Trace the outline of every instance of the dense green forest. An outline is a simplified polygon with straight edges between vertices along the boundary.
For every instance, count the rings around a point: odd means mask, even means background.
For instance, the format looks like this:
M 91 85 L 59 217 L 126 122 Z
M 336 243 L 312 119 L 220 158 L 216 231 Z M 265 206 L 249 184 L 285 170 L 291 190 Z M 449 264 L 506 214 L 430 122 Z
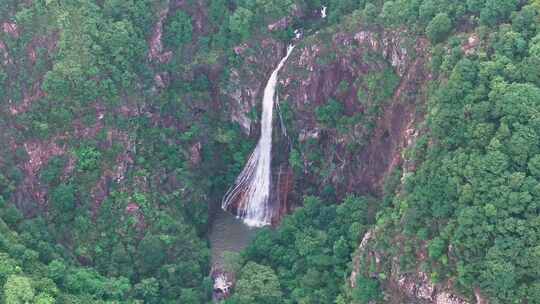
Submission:
M 430 76 L 416 84 L 427 93 L 410 97 L 422 122 L 417 125 L 418 138 L 399 154 L 412 166 L 401 166 L 388 175 L 380 193 L 333 187 L 331 173 L 339 164 L 339 154 L 333 164 L 322 158 L 328 146 L 314 138 L 304 145 L 293 137 L 287 161 L 296 176 L 294 211 L 276 227 L 261 229 L 248 247 L 237 255 L 229 255 L 227 266 L 237 279 L 232 295 L 224 302 L 232 304 L 265 303 L 392 303 L 392 273 L 395 262 L 403 273 L 426 272 L 431 283 L 450 286 L 455 293 L 474 304 L 478 291 L 492 303 L 540 304 L 540 2 L 536 0 L 255 0 L 35 0 L 31 1 L 1 0 L 0 13 L 0 303 L 210 303 L 212 298 L 211 258 L 208 237 L 213 210 L 236 177 L 254 145 L 254 136 L 247 136 L 239 124 L 231 120 L 233 101 L 222 93 L 238 67 L 264 52 L 263 41 L 290 44 L 298 27 L 305 32 L 295 51 L 312 48 L 328 38 L 368 30 L 378 33 L 394 31 L 426 41 L 428 58 L 424 65 Z M 362 60 L 374 66 L 367 77 L 351 80 L 365 89 L 353 93 L 362 103 L 362 112 L 351 114 L 347 82 L 337 83 L 334 95 L 316 106 L 311 124 L 335 137 L 344 135 L 353 154 L 365 148 L 401 82 L 387 58 L 366 55 Z M 293 102 L 282 102 L 283 121 L 293 135 L 303 132 Z M 380 253 L 380 262 L 362 255 L 356 250 L 367 231 L 377 232 L 372 248 Z M 353 288 L 348 284 L 355 258 L 363 265 Z M 339 50 L 317 62 L 329 66 L 348 50 Z M 244 45 L 257 45 L 242 56 L 234 49 Z M 267 25 L 286 19 L 286 25 L 273 31 Z M 365 127 L 360 136 L 353 136 L 357 124 Z M 323 5 L 329 10 L 326 19 L 318 15 Z M 259 117 L 257 107 L 249 115 Z
M 540 95 L 538 43 L 539 3 L 526 3 L 518 1 L 469 1 L 461 3 L 450 1 L 386 1 L 382 6 L 375 2 L 361 5 L 352 14 L 355 24 L 366 27 L 407 28 L 427 37 L 432 42 L 430 69 L 434 76 L 425 108 L 426 118 L 422 135 L 406 155 L 419 166 L 415 172 L 408 172 L 402 186 L 386 193 L 379 205 L 375 226 L 380 232 L 376 247 L 389 256 L 399 256 L 402 269 L 413 271 L 417 265 L 415 249 L 427 245 L 428 258 L 421 265 L 434 283 L 453 279 L 455 289 L 471 298 L 475 288 L 479 288 L 494 303 L 540 303 L 539 247 L 540 243 L 538 156 L 540 151 L 538 117 Z M 300 221 L 313 206 L 308 203 L 276 231 L 261 233 L 243 255 L 248 267 L 252 261 L 272 267 L 284 303 L 367 303 L 371 301 L 385 302 L 381 288 L 390 276 L 389 261 L 376 277 L 368 276 L 369 270 L 359 277 L 356 289 L 347 290 L 341 268 L 348 265 L 353 247 L 344 247 L 342 256 L 334 254 L 343 242 L 337 235 L 328 239 L 335 224 L 344 225 L 337 218 L 324 225 L 320 235 L 304 226 L 314 220 L 316 229 L 320 229 L 317 214 Z M 253 295 L 253 291 L 239 289 L 231 303 L 276 303 L 275 299 L 264 299 L 265 294 Z M 329 101 L 328 106 L 317 113 L 323 123 L 336 124 L 340 110 Z M 475 35 L 480 42 L 475 54 L 468 57 L 463 47 L 464 31 Z M 366 225 L 361 215 L 356 215 L 354 225 Z M 305 257 L 305 242 L 316 245 Z M 351 238 L 358 244 L 361 234 L 355 230 Z M 374 261 L 366 260 L 366 270 L 375 267 Z M 261 297 L 246 302 L 242 297 Z
M 349 275 L 350 269 L 346 266 L 358 242 L 358 235 L 366 232 L 369 222 L 367 218 L 370 200 L 350 196 L 338 205 L 333 202 L 324 203 L 317 197 L 305 197 L 304 206 L 285 219 L 278 230 L 267 229 L 260 232 L 241 256 L 231 261 L 233 268 L 246 263 L 239 271 L 238 287 L 235 293 L 226 303 L 280 303 L 284 302 L 305 303 L 332 303 L 336 301 L 341 303 L 345 300 L 340 295 L 344 288 L 344 279 Z

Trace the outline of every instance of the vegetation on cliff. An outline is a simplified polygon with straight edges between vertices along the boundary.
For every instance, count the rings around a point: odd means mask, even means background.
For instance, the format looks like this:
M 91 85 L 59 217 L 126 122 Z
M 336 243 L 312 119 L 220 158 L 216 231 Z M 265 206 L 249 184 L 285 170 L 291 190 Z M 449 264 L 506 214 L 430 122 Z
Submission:
M 476 292 L 496 303 L 540 303 L 540 120 L 540 3 L 536 0 L 387 0 L 190 0 L 186 1 L 150 0 L 39 0 L 29 1 L 3 0 L 0 6 L 0 252 L 0 303 L 208 303 L 211 299 L 210 256 L 206 237 L 211 211 L 240 170 L 253 143 L 230 118 L 236 101 L 222 93 L 240 67 L 250 58 L 265 58 L 265 45 L 290 41 L 296 28 L 303 28 L 305 36 L 296 49 L 299 63 L 309 51 L 317 52 L 317 71 L 335 72 L 333 68 L 353 57 L 349 68 L 363 73 L 350 73 L 335 84 L 332 78 L 314 78 L 328 93 L 324 100 L 310 100 L 299 106 L 294 100 L 282 100 L 281 111 L 290 135 L 288 162 L 296 177 L 292 196 L 300 207 L 276 229 L 264 229 L 235 261 L 238 280 L 230 303 L 383 303 L 394 300 L 396 263 L 401 274 L 425 272 L 431 281 L 472 301 Z M 359 158 L 376 137 L 382 146 L 392 141 L 392 129 L 376 132 L 394 102 L 425 122 L 407 127 L 417 135 L 406 150 L 375 158 Z M 352 255 L 369 228 L 376 232 L 377 259 L 362 259 L 354 289 L 348 286 Z M 398 37 L 401 54 L 368 51 L 357 57 L 358 43 L 385 43 L 389 32 Z M 395 66 L 401 55 L 413 60 L 424 56 L 430 59 L 417 62 L 428 72 L 418 77 Z M 300 87 L 311 71 L 299 67 L 284 72 L 289 91 Z M 369 172 L 372 162 L 386 162 L 393 172 Z M 363 184 L 357 185 L 355 177 L 373 173 L 382 178 L 375 180 L 360 176 Z M 358 172 L 342 168 L 345 161 L 356 162 Z M 327 19 L 319 18 L 322 5 L 329 7 Z M 267 63 L 250 62 L 263 73 Z
M 351 32 L 363 28 L 380 28 L 384 31 L 404 29 L 426 37 L 431 41 L 431 80 L 427 102 L 417 101 L 417 109 L 425 112 L 425 124 L 416 127 L 421 135 L 405 154 L 405 160 L 415 165 L 403 169 L 403 184 L 387 194 L 376 216 L 378 236 L 374 246 L 384 261 L 364 260 L 354 290 L 343 289 L 339 297 L 335 287 L 326 286 L 332 279 L 318 272 L 314 264 L 309 269 L 314 272 L 313 281 L 306 281 L 301 270 L 272 261 L 273 253 L 286 248 L 302 249 L 298 242 L 268 242 L 272 247 L 257 249 L 257 239 L 244 255 L 248 260 L 272 266 L 280 279 L 285 303 L 308 303 L 389 301 L 389 293 L 383 298 L 384 288 L 392 289 L 391 277 L 396 269 L 394 262 L 397 257 L 401 275 L 421 271 L 428 274 L 431 284 L 450 287 L 464 298 L 474 299 L 473 294 L 489 298 L 492 303 L 536 303 L 540 300 L 538 267 L 539 225 L 537 160 L 540 147 L 536 139 L 540 136 L 536 121 L 540 88 L 536 68 L 540 18 L 538 3 L 511 1 L 387 1 L 383 4 L 372 2 L 353 12 L 346 21 Z M 343 105 L 347 102 L 337 96 L 315 110 L 315 115 L 322 130 L 339 127 L 344 116 Z M 290 252 L 278 255 L 291 263 L 305 263 L 305 258 Z M 307 159 L 320 155 L 317 148 L 300 148 Z M 276 233 L 286 233 L 289 228 L 286 220 Z M 332 267 L 347 267 L 347 258 L 339 261 Z M 331 35 L 344 33 L 342 29 L 335 28 Z M 294 275 L 280 275 L 291 268 Z M 338 274 L 330 274 L 333 278 L 344 281 Z M 308 235 L 296 236 L 302 240 L 308 239 Z M 311 286 L 317 286 L 317 291 L 310 290 Z M 329 244 L 320 248 L 333 248 Z M 333 192 L 318 192 L 325 195 Z

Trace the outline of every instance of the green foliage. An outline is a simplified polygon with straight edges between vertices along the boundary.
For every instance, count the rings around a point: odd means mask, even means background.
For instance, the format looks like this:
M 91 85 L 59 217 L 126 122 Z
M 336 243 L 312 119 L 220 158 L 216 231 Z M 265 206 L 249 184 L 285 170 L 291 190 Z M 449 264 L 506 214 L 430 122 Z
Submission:
M 330 99 L 327 104 L 317 107 L 315 111 L 315 114 L 318 122 L 328 127 L 335 127 L 343 115 L 344 109 L 343 104 L 339 102 L 334 99 Z
M 535 208 L 539 193 L 536 185 L 538 176 L 538 122 L 535 115 L 540 97 L 540 90 L 536 84 L 525 81 L 521 75 L 527 69 L 519 64 L 526 54 L 527 39 L 529 28 L 520 21 L 519 28 L 526 32 L 514 31 L 511 25 L 501 25 L 491 36 L 492 55 L 459 59 L 445 76 L 449 80 L 440 84 L 429 103 L 428 127 L 431 131 L 424 162 L 406 181 L 406 191 L 397 225 L 428 239 L 428 255 L 432 265 L 432 277 L 437 280 L 455 276 L 460 287 L 466 292 L 472 292 L 471 287 L 477 286 L 495 303 L 515 303 L 533 297 L 530 287 L 537 284 L 539 276 L 532 263 L 521 262 L 534 260 L 537 243 L 528 241 L 530 233 L 537 233 Z M 486 7 L 480 7 L 482 22 L 493 25 L 506 19 L 515 8 L 515 2 L 486 1 Z
M 449 33 L 452 28 L 452 22 L 448 15 L 444 13 L 439 13 L 431 20 L 426 28 L 426 35 L 431 41 L 435 43 L 443 41 Z
M 353 289 L 352 296 L 353 300 L 361 304 L 365 304 L 372 303 L 377 301 L 382 300 L 382 294 L 380 285 L 377 279 L 366 277 L 362 275 L 358 275 L 356 283 L 356 287 Z
M 143 238 L 139 246 L 139 253 L 141 257 L 141 262 L 142 272 L 146 274 L 152 274 L 164 261 L 166 257 L 165 253 L 166 246 L 164 242 L 156 235 L 149 234 Z
M 61 184 L 52 191 L 51 197 L 51 201 L 55 209 L 56 209 L 61 213 L 69 213 L 75 210 L 76 206 L 75 201 L 75 190 L 73 185 Z
M 1 97 L 0 98 L 0 104 L 4 102 L 4 97 L 6 94 L 4 87 L 6 86 L 6 81 L 8 77 L 3 68 L 0 67 L 0 96 L 3 96 Z
M 54 157 L 47 163 L 46 167 L 41 170 L 40 174 L 40 178 L 44 183 L 49 184 L 57 184 L 60 180 L 61 175 L 63 174 L 63 170 L 65 166 L 66 162 L 64 158 L 60 157 Z
M 436 46 L 432 53 L 433 78 L 422 137 L 411 154 L 416 170 L 403 176 L 397 173 L 388 178 L 384 193 L 384 211 L 377 215 L 385 234 L 419 238 L 427 243 L 427 268 L 435 282 L 449 279 L 469 297 L 476 286 L 495 303 L 539 302 L 538 212 L 540 164 L 538 108 L 540 76 L 539 2 L 510 0 L 328 1 L 216 0 L 201 6 L 194 1 L 184 1 L 180 8 L 171 6 L 163 25 L 164 51 L 174 51 L 170 63 L 148 59 L 148 41 L 164 3 L 148 0 L 21 1 L 7 0 L 0 5 L 0 20 L 17 23 L 19 36 L 0 33 L 8 55 L 0 54 L 0 102 L 6 110 L 0 113 L 1 140 L 7 147 L 0 147 L 0 300 L 7 303 L 203 303 L 209 301 L 209 253 L 206 239 L 209 203 L 219 201 L 227 185 L 231 184 L 254 146 L 229 119 L 229 111 L 219 111 L 221 98 L 213 72 L 223 70 L 222 80 L 231 75 L 229 68 L 243 63 L 230 49 L 244 41 L 252 45 L 269 36 L 288 41 L 294 28 L 304 28 L 304 33 L 334 41 L 336 31 L 355 33 L 362 28 L 379 32 L 398 29 L 407 36 L 426 35 Z M 240 275 L 234 303 L 335 303 L 380 301 L 381 280 L 362 276 L 351 294 L 343 285 L 350 272 L 350 256 L 369 223 L 367 200 L 350 197 L 338 206 L 330 203 L 346 189 L 335 184 L 337 148 L 312 139 L 292 150 L 288 160 L 297 174 L 308 174 L 297 194 L 312 193 L 324 197 L 326 202 L 311 197 L 276 230 L 263 229 L 242 257 L 229 260 L 229 268 Z M 400 80 L 386 59 L 367 54 L 364 59 L 371 68 L 363 78 L 340 82 L 333 98 L 316 109 L 315 116 L 325 134 L 344 133 L 348 146 L 361 147 L 375 126 L 385 102 L 391 99 Z M 362 112 L 348 117 L 340 98 L 355 87 Z M 415 263 L 415 245 L 387 244 L 393 254 L 403 248 L 402 262 Z M 267 25 L 289 15 L 287 29 L 269 34 Z M 477 48 L 464 54 L 464 45 L 472 32 L 481 40 Z M 320 65 L 338 61 L 342 49 L 319 58 Z M 288 107 L 283 116 L 287 125 L 295 125 L 294 108 Z M 324 5 L 328 7 L 328 19 L 311 18 Z M 38 146 L 30 159 L 25 151 L 34 144 Z M 167 87 L 156 85 L 156 75 L 163 77 Z M 192 163 L 197 145 L 202 161 Z M 193 28 L 195 20 L 204 24 L 200 31 Z M 10 114 L 12 107 L 23 109 L 17 114 Z M 418 60 L 414 53 L 406 53 L 411 60 Z
M 332 1 L 320 1 L 315 9 L 320 10 L 323 4 L 328 7 L 327 11 L 328 17 L 329 22 L 334 23 L 340 22 L 344 17 L 349 14 L 356 9 L 363 7 L 363 6 L 366 1 L 362 0 L 357 1 L 353 0 L 336 0 Z M 305 1 L 308 2 L 319 2 L 317 1 Z
M 244 304 L 255 303 L 267 304 L 280 303 L 282 300 L 282 295 L 278 278 L 272 268 L 252 262 L 248 262 L 241 270 L 240 275 L 236 284 L 234 296 L 230 299 L 232 303 Z
M 13 226 L 17 224 L 23 219 L 23 215 L 22 214 L 15 206 L 11 205 L 7 205 L 2 212 L 2 219 L 9 225 Z
M 320 199 L 313 197 L 305 197 L 303 207 L 297 210 L 291 216 L 287 217 L 276 231 L 264 230 L 256 235 L 255 239 L 245 252 L 245 258 L 248 264 L 253 262 L 271 267 L 277 275 L 284 302 L 313 303 L 332 303 L 340 292 L 341 281 L 350 271 L 348 263 L 351 255 L 367 222 L 367 210 L 368 200 L 351 196 L 345 199 L 340 205 L 326 204 L 322 203 Z
M 518 4 L 518 0 L 486 0 L 484 6 L 480 12 L 480 20 L 483 24 L 492 26 L 498 23 L 500 23 L 506 20 L 514 10 L 516 10 Z
M 192 41 L 192 34 L 193 30 L 191 16 L 187 14 L 184 11 L 178 10 L 175 15 L 167 21 L 164 32 L 164 36 L 166 44 L 178 48 L 183 45 Z
M 231 32 L 239 37 L 239 39 L 244 40 L 248 39 L 251 34 L 251 28 L 253 21 L 254 15 L 252 11 L 248 9 L 243 7 L 238 7 L 234 12 L 229 19 L 229 24 Z
M 190 81 L 183 70 L 171 78 L 182 79 L 182 88 L 172 86 L 159 94 L 152 90 L 156 71 L 148 59 L 148 43 L 160 5 L 151 0 L 103 1 L 35 1 L 31 3 L 2 3 L 0 10 L 6 20 L 16 21 L 20 35 L 19 39 L 3 32 L 0 38 L 6 44 L 11 63 L 0 68 L 1 102 L 12 100 L 11 106 L 24 108 L 22 113 L 13 115 L 6 111 L 0 120 L 3 128 L 10 131 L 0 136 L 17 147 L 16 153 L 2 149 L 0 153 L 0 218 L 21 236 L 16 244 L 0 242 L 0 256 L 10 248 L 0 279 L 2 288 L 8 275 L 19 275 L 28 278 L 35 291 L 31 303 L 81 303 L 120 302 L 171 303 L 178 301 L 199 303 L 208 301 L 209 252 L 204 238 L 207 228 L 208 203 L 223 192 L 221 175 L 207 173 L 225 170 L 225 165 L 213 160 L 196 166 L 189 162 L 190 147 L 200 141 L 205 148 L 200 152 L 210 160 L 218 144 L 208 131 L 213 126 L 224 128 L 223 118 L 202 113 L 200 103 L 195 109 L 185 106 L 194 99 L 207 102 L 212 88 L 206 74 L 198 71 Z M 173 10 L 162 25 L 165 48 L 180 48 L 201 37 L 194 37 L 188 7 L 185 11 Z M 32 186 L 18 187 L 27 176 L 20 168 L 25 168 L 29 158 L 24 152 L 27 143 L 38 145 L 38 163 L 32 166 L 39 170 L 39 180 L 32 176 Z M 171 117 L 175 128 L 150 123 L 141 112 Z M 221 156 L 230 159 L 235 151 L 231 148 L 241 140 L 238 136 Z M 150 105 L 151 111 L 141 111 L 143 104 Z M 229 20 L 222 10 L 223 20 Z M 14 125 L 26 126 L 18 130 Z
M 399 78 L 394 72 L 391 68 L 387 67 L 383 70 L 374 72 L 368 74 L 363 80 L 368 96 L 375 105 L 379 104 L 384 101 L 388 101 L 392 96 L 396 87 L 399 83 Z
M 146 303 L 157 303 L 159 298 L 159 282 L 155 278 L 151 277 L 151 278 L 144 279 L 140 282 L 135 285 L 135 291 L 137 298 L 141 299 Z
M 8 277 L 6 282 L 4 286 L 4 298 L 6 304 L 23 304 L 33 302 L 35 294 L 35 289 L 32 287 L 30 279 L 26 277 L 17 275 L 12 275 Z
M 378 14 L 377 7 L 372 3 L 366 3 L 366 4 L 362 12 L 362 15 L 366 22 L 367 23 L 374 23 L 376 20 Z
M 77 149 L 74 153 L 77 159 L 77 170 L 82 171 L 92 171 L 97 169 L 98 167 L 101 156 L 101 152 L 94 147 L 90 146 L 85 146 Z
M 224 270 L 225 272 L 233 274 L 239 274 L 242 266 L 242 259 L 239 253 L 236 252 L 226 251 L 221 255 L 223 256 Z
M 67 268 L 63 260 L 53 260 L 47 267 L 48 276 L 56 282 L 58 283 L 62 282 L 62 281 L 66 274 Z
M 227 2 L 226 0 L 213 0 L 215 1 L 210 1 L 209 12 L 209 18 L 213 25 L 216 26 L 222 25 L 228 15 L 228 11 Z
M 292 149 L 289 156 L 289 163 L 293 169 L 297 172 L 301 172 L 302 169 L 304 165 L 303 162 L 302 157 L 300 153 L 297 149 Z

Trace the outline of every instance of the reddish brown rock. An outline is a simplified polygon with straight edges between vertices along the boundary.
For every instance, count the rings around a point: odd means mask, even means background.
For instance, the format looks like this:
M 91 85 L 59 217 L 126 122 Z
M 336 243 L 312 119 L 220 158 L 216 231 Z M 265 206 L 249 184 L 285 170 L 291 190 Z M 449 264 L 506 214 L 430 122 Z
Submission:
M 416 109 L 418 102 L 424 100 L 422 84 L 427 82 L 431 76 L 424 70 L 426 59 L 427 42 L 422 39 L 413 40 L 414 44 L 407 49 L 407 33 L 398 31 L 386 32 L 375 32 L 367 30 L 360 30 L 354 33 L 340 33 L 333 35 L 331 47 L 315 43 L 296 50 L 290 61 L 284 68 L 283 76 L 279 78 L 283 86 L 281 98 L 291 101 L 300 131 L 299 140 L 303 143 L 308 134 L 317 134 L 316 138 L 323 144 L 325 139 L 336 151 L 333 159 L 339 164 L 330 180 L 335 181 L 343 180 L 348 181 L 346 185 L 335 184 L 338 193 L 354 192 L 361 193 L 380 194 L 386 177 L 396 168 L 401 166 L 403 161 L 401 155 L 404 148 L 410 144 L 415 134 L 414 126 L 423 119 Z M 321 137 L 314 113 L 317 106 L 324 104 L 331 97 L 337 94 L 344 104 L 346 115 L 352 115 L 363 111 L 362 104 L 358 101 L 357 90 L 353 81 L 364 78 L 374 68 L 373 63 L 362 60 L 365 54 L 376 53 L 384 57 L 401 80 L 391 100 L 386 101 L 383 113 L 376 122 L 374 131 L 364 149 L 355 154 L 346 154 L 345 144 L 355 139 L 334 134 L 329 138 Z M 326 64 L 321 64 L 319 60 L 330 52 L 342 52 L 335 55 L 336 59 Z M 343 81 L 353 84 L 353 88 L 343 93 L 337 93 L 339 84 Z M 353 126 L 353 134 L 362 130 L 363 125 Z M 410 100 L 409 95 L 417 95 L 416 100 Z M 413 52 L 415 57 L 410 57 Z
M 39 172 L 48 162 L 52 157 L 65 154 L 65 147 L 61 146 L 56 143 L 57 137 L 47 141 L 34 140 L 23 143 L 23 146 L 28 157 L 26 161 L 23 165 L 24 177 L 23 181 L 19 184 L 14 196 L 14 201 L 18 208 L 26 215 L 34 215 L 38 210 L 46 208 L 47 196 L 47 188 L 42 185 L 39 179 Z
M 405 148 L 413 143 L 418 132 L 413 127 L 423 119 L 416 107 L 425 99 L 423 86 L 431 76 L 424 70 L 428 47 L 426 39 L 411 39 L 405 31 L 386 31 L 378 32 L 360 28 L 357 32 L 335 34 L 327 37 L 314 37 L 312 41 L 294 50 L 279 76 L 278 96 L 280 100 L 286 100 L 291 107 L 295 119 L 294 126 L 299 135 L 299 144 L 305 144 L 308 139 L 317 141 L 323 152 L 323 162 L 336 164 L 324 182 L 310 170 L 311 163 L 304 158 L 305 175 L 301 178 L 312 183 L 332 184 L 338 196 L 350 192 L 364 194 L 381 195 L 384 182 L 388 175 L 403 165 L 402 153 Z M 319 125 L 315 116 L 316 108 L 324 104 L 331 98 L 337 98 L 343 103 L 347 117 L 364 112 L 364 106 L 358 101 L 356 81 L 381 68 L 376 61 L 363 60 L 369 54 L 376 54 L 384 58 L 400 80 L 391 99 L 385 101 L 382 113 L 375 122 L 375 126 L 362 149 L 353 153 L 348 152 L 347 144 L 366 133 L 362 124 L 351 126 L 350 134 L 340 135 Z M 231 120 L 238 122 L 246 133 L 256 137 L 257 129 L 247 114 L 259 105 L 268 74 L 283 54 L 284 45 L 270 39 L 263 39 L 259 48 L 252 46 L 238 48 L 237 53 L 244 58 L 244 64 L 231 70 L 228 86 L 223 88 L 223 94 L 230 98 Z M 272 201 L 279 216 L 299 201 L 291 203 L 287 200 Z M 280 191 L 274 197 L 290 197 L 293 188 L 282 189 L 276 179 L 285 175 L 277 174 L 273 181 L 274 185 Z M 351 84 L 345 92 L 339 92 L 339 86 L 342 81 Z M 274 154 L 287 152 L 272 148 Z M 407 164 L 408 171 L 414 169 L 414 164 Z
M 273 23 L 269 24 L 267 27 L 269 31 L 274 31 L 283 30 L 287 28 L 292 20 L 290 17 L 286 16 Z
M 192 166 L 198 166 L 200 163 L 202 159 L 201 153 L 202 145 L 200 142 L 198 142 L 190 147 L 190 162 Z
M 2 28 L 4 33 L 8 34 L 14 38 L 18 38 L 19 36 L 19 31 L 17 26 L 16 23 L 9 22 L 5 22 L 2 24 Z
M 385 280 L 381 280 L 384 284 L 385 295 L 386 303 L 396 304 L 407 303 L 454 304 L 466 304 L 471 303 L 463 297 L 452 291 L 452 281 L 450 280 L 437 284 L 432 283 L 429 275 L 418 268 L 414 271 L 407 271 L 405 272 L 400 269 L 399 256 L 384 256 L 376 250 L 377 235 L 377 231 L 372 229 L 365 234 L 358 248 L 355 252 L 353 258 L 353 269 L 349 279 L 351 288 L 355 288 L 358 275 L 362 274 L 374 278 L 378 278 L 385 268 L 382 266 L 390 259 L 391 268 L 389 277 Z M 427 258 L 426 247 L 422 246 L 419 251 L 417 258 L 419 264 Z M 369 263 L 373 263 L 375 267 L 370 266 Z
M 482 295 L 480 288 L 476 287 L 475 289 L 474 287 L 474 293 L 476 301 L 476 304 L 489 304 L 489 300 Z
M 36 64 L 37 56 L 37 49 L 42 48 L 47 50 L 47 55 L 50 56 L 54 55 L 54 52 L 56 52 L 59 36 L 59 32 L 53 32 L 52 34 L 44 36 L 39 35 L 32 37 L 32 40 L 28 44 L 26 48 L 27 55 L 32 65 Z
M 276 195 L 275 202 L 277 206 L 274 207 L 274 211 L 272 219 L 272 225 L 276 226 L 280 223 L 283 217 L 288 214 L 292 211 L 294 206 L 291 204 L 290 197 L 292 195 L 294 182 L 294 174 L 292 168 L 286 164 L 280 164 L 279 167 L 276 179 L 276 184 L 275 191 Z
M 480 45 L 480 39 L 477 34 L 473 33 L 466 40 L 463 44 L 462 46 L 462 50 L 465 55 L 472 55 L 476 53 Z
M 126 213 L 130 214 L 134 214 L 138 212 L 139 210 L 139 206 L 137 204 L 133 203 L 129 203 L 126 207 L 125 209 Z
M 158 20 L 154 26 L 151 37 L 149 43 L 149 49 L 148 58 L 151 60 L 156 60 L 161 63 L 165 63 L 169 61 L 173 53 L 170 51 L 163 53 L 163 45 L 162 41 L 163 25 L 169 11 L 169 6 L 164 7 L 159 13 Z
M 3 58 L 2 64 L 5 66 L 12 63 L 12 60 L 9 54 L 7 47 L 3 41 L 1 39 L 0 42 L 0 52 Z

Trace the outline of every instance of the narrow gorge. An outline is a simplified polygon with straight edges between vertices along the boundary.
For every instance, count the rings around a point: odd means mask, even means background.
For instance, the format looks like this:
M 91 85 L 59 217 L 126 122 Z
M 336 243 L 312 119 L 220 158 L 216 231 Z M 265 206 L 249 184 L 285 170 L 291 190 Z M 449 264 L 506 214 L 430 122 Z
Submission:
M 120 0 L 1 0 L 0 9 L 0 303 L 79 304 L 173 304 L 292 304 L 540 304 L 540 40 L 540 1 L 536 0 Z

